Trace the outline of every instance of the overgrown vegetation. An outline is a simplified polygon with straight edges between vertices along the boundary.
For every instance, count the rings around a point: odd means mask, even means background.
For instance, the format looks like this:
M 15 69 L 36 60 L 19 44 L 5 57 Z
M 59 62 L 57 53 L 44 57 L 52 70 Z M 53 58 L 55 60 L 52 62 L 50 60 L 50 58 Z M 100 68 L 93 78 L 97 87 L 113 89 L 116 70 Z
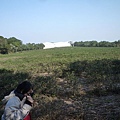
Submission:
M 28 80 L 32 82 L 34 86 L 35 95 L 34 96 L 35 101 L 38 102 L 38 105 L 35 105 L 32 111 L 32 116 L 33 120 L 57 120 L 55 119 L 62 120 L 60 119 L 69 120 L 91 120 L 95 119 L 100 120 L 119 120 L 120 116 L 120 56 L 120 48 L 94 48 L 96 47 L 90 48 L 86 48 L 72 47 L 70 48 L 57 48 L 46 50 L 37 50 L 19 53 L 10 54 L 4 55 L 0 55 L 0 90 L 2 91 L 0 94 L 0 99 L 2 99 L 4 95 L 8 94 L 18 83 L 24 80 Z M 3 111 L 2 103 L 0 103 L 1 108 L 0 113 L 1 115 Z
M 20 51 L 32 50 L 39 49 L 43 49 L 44 45 L 42 43 L 38 44 L 32 43 L 23 44 L 22 41 L 14 37 L 6 38 L 5 38 L 2 36 L 0 36 L 0 53 L 3 54 L 8 54 L 8 52 L 13 52 L 14 53 Z
M 94 40 L 92 41 L 84 41 L 76 42 L 75 41 L 74 46 L 81 47 L 120 47 L 120 40 L 112 42 L 104 41 L 102 41 L 98 42 Z

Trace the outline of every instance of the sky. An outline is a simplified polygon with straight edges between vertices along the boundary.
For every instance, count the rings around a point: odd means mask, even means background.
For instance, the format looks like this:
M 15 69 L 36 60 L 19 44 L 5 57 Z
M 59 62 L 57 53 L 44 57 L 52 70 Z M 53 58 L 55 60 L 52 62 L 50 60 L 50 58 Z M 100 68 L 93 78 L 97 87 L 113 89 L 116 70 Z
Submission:
M 29 43 L 36 43 L 53 42 L 80 41 L 89 41 L 93 40 L 100 41 L 109 41 L 111 42 L 116 41 L 120 39 L 120 0 L 0 0 L 0 36 L 2 36 L 6 38 L 15 37 L 23 42 L 24 44 Z

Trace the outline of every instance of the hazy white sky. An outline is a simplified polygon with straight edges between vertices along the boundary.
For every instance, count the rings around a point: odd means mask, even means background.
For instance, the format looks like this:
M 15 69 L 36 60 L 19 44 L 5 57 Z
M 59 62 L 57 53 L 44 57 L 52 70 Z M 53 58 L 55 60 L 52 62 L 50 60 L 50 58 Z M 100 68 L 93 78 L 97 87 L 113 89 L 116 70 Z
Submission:
M 120 39 L 120 0 L 0 0 L 0 36 L 7 37 L 7 38 L 11 37 L 15 37 L 23 41 L 23 43 L 33 43 L 54 42 L 74 41 L 78 41 L 95 40 L 100 41 L 104 40 L 109 41 L 114 41 Z

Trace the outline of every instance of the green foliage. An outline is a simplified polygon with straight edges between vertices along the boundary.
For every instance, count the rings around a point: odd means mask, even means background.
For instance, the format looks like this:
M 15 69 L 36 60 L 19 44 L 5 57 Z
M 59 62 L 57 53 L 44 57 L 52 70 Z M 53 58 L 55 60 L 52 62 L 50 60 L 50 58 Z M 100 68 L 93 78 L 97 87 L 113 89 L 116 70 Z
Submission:
M 0 99 L 2 99 L 4 95 L 8 94 L 10 91 L 16 87 L 18 83 L 22 82 L 23 80 L 27 80 L 31 81 L 34 86 L 35 93 L 34 98 L 39 104 L 32 110 L 34 120 L 38 120 L 41 119 L 45 120 L 50 119 L 57 119 L 58 117 L 64 119 L 65 117 L 72 120 L 75 119 L 80 119 L 81 116 L 86 115 L 86 112 L 92 110 L 91 106 L 86 106 L 92 101 L 88 100 L 85 104 L 84 100 L 88 99 L 92 96 L 102 96 L 106 96 L 110 94 L 114 95 L 115 94 L 119 94 L 120 90 L 120 57 L 119 52 L 120 54 L 120 48 L 118 47 L 71 47 L 67 48 L 63 48 L 45 49 L 20 52 L 17 54 L 13 53 L 2 55 L 0 55 L 0 90 L 2 91 L 0 94 Z M 84 102 L 84 104 L 75 105 L 76 104 L 66 104 L 63 99 L 72 100 L 79 102 Z M 3 111 L 0 102 L 0 116 Z M 102 114 L 100 118 L 105 118 Z M 82 105 L 85 107 L 82 110 Z M 114 118 L 118 118 L 115 115 Z M 85 110 L 86 107 L 86 111 Z
M 99 42 L 95 41 L 85 41 L 83 42 L 84 41 L 78 42 L 76 42 L 75 41 L 74 46 L 81 47 L 120 47 L 120 41 L 119 40 L 114 42 L 102 41 Z
M 8 54 L 8 49 L 6 48 L 0 48 L 0 53 L 3 54 Z
M 13 46 L 18 47 L 21 45 L 22 45 L 22 41 L 15 38 L 16 37 L 12 37 L 8 39 L 7 40 L 8 44 L 12 44 Z
M 114 60 L 107 59 L 103 59 L 101 60 L 87 61 L 88 60 L 84 61 L 78 61 L 71 63 L 68 67 L 70 72 L 74 72 L 77 76 L 81 76 L 82 72 L 87 72 L 85 73 L 89 75 L 88 76 L 92 74 L 93 72 L 95 76 L 96 73 L 97 74 L 104 75 L 104 74 L 109 75 L 117 74 L 120 73 L 120 60 L 116 60 L 112 59 Z M 94 76 L 90 77 L 93 78 L 93 77 Z
M 45 46 L 41 43 L 42 44 L 28 43 L 25 45 L 26 44 L 22 44 L 22 41 L 14 37 L 8 38 L 9 39 L 2 37 L 4 36 L 0 36 L 0 48 L 3 49 L 3 48 L 8 50 L 10 52 L 14 52 L 12 53 L 20 51 L 32 50 L 43 49 L 44 47 Z
M 38 50 L 23 52 L 16 54 L 0 55 L 0 67 L 16 71 L 24 71 L 29 73 L 29 72 L 33 74 L 37 74 L 45 72 L 50 73 L 56 71 L 56 75 L 57 74 L 61 76 L 62 72 L 61 70 L 66 68 L 67 66 L 68 65 L 74 62 L 79 61 L 90 62 L 88 61 L 107 59 L 114 59 L 119 60 L 120 58 L 120 54 L 119 56 L 120 49 L 118 48 L 81 48 L 76 47 L 72 48 L 58 48 L 46 50 Z M 75 69 L 78 67 L 77 64 Z M 83 68 L 78 68 L 81 69 L 85 69 Z M 81 64 L 80 62 L 79 64 Z M 96 64 L 97 66 L 97 63 Z
M 33 82 L 34 82 L 34 90 L 39 93 L 50 96 L 55 96 L 56 95 L 57 87 L 55 79 L 52 77 L 48 76 L 46 77 L 42 76 L 40 77 L 36 77 Z
M 0 36 L 0 48 L 6 48 L 7 46 L 7 39 L 2 36 Z

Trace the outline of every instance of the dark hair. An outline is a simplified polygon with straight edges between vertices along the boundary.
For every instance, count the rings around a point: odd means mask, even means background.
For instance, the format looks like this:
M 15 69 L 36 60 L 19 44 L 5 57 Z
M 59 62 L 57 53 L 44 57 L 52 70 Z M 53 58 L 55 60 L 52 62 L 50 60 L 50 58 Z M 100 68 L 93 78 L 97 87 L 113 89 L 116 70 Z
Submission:
M 25 81 L 23 82 L 17 86 L 17 87 L 15 91 L 19 93 L 25 94 L 26 93 L 31 89 L 33 89 L 33 87 L 31 83 L 27 81 Z

